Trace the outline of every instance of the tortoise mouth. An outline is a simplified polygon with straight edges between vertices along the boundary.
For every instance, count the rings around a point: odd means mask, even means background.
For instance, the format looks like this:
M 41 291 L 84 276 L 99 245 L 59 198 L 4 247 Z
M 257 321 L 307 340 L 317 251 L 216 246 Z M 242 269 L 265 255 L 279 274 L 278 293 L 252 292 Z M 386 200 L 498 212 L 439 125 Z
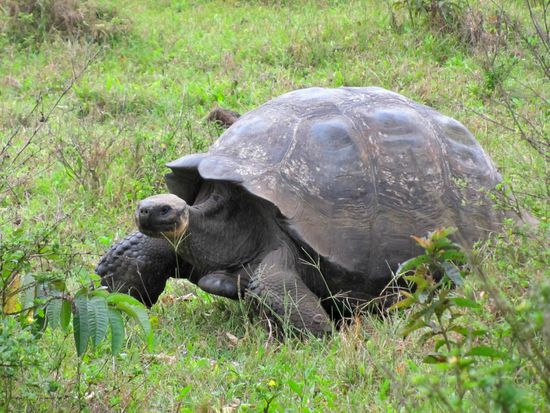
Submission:
M 139 217 L 136 219 L 139 230 L 145 235 L 156 238 L 163 238 L 165 237 L 174 240 L 179 238 L 184 235 L 187 229 L 188 225 L 181 215 L 168 218 L 161 218 L 153 216 L 147 217 Z

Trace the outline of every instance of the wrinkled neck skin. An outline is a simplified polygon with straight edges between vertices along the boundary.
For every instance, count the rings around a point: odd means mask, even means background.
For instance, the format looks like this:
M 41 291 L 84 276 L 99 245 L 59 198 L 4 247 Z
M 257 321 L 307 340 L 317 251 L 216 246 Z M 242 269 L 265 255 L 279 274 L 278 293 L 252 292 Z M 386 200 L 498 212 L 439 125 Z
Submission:
M 283 233 L 277 228 L 265 228 L 273 225 L 273 220 L 266 219 L 266 215 L 272 212 L 252 203 L 262 201 L 256 200 L 242 189 L 230 185 L 208 182 L 203 184 L 194 204 L 189 207 L 189 226 L 182 240 L 176 244 L 178 254 L 193 266 L 197 272 L 204 274 L 210 271 L 221 270 L 233 271 L 242 269 L 246 265 L 258 262 L 269 248 L 275 243 L 278 235 Z
M 312 250 L 305 254 L 301 247 L 289 235 L 286 221 L 272 204 L 248 194 L 245 190 L 225 183 L 211 183 L 204 183 L 189 211 L 189 226 L 183 238 L 176 246 L 179 256 L 191 266 L 186 275 L 191 282 L 197 283 L 200 278 L 210 272 L 224 270 L 230 273 L 235 273 L 244 270 L 251 275 L 269 252 L 279 250 L 282 264 L 290 269 L 295 269 L 311 290 L 321 297 L 330 296 L 326 282 L 320 272 L 310 261 L 318 258 Z

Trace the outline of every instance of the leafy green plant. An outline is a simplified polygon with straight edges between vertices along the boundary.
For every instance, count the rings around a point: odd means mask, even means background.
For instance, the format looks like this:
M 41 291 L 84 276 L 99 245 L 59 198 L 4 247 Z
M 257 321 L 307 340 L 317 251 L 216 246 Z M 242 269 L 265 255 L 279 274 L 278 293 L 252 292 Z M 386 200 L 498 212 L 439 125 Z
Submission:
M 435 403 L 449 411 L 462 411 L 473 406 L 478 409 L 489 411 L 495 407 L 503 411 L 533 411 L 534 406 L 527 392 L 514 384 L 512 374 L 521 366 L 521 358 L 500 345 L 492 343 L 492 337 L 487 326 L 482 321 L 483 305 L 471 294 L 464 294 L 464 277 L 471 275 L 471 267 L 466 255 L 459 245 L 448 239 L 456 230 L 451 228 L 434 231 L 424 238 L 414 237 L 417 243 L 424 249 L 425 253 L 402 263 L 397 274 L 410 284 L 412 291 L 401 291 L 402 299 L 393 305 L 392 309 L 409 309 L 410 313 L 406 324 L 400 333 L 405 337 L 416 332 L 421 333 L 417 342 L 420 346 L 431 345 L 433 350 L 423 357 L 423 362 L 437 367 L 433 375 L 420 374 L 415 377 L 415 382 L 426 389 Z M 486 399 L 476 401 L 471 392 L 482 389 L 486 395 Z M 540 327 L 542 312 L 538 312 L 532 322 Z
M 129 295 L 118 293 L 109 293 L 103 289 L 83 287 L 73 295 L 63 293 L 50 299 L 46 306 L 46 318 L 49 326 L 53 328 L 60 327 L 67 332 L 72 315 L 74 339 L 77 353 L 80 357 L 85 353 L 90 343 L 95 347 L 106 339 L 108 328 L 111 332 L 111 350 L 114 355 L 119 353 L 123 347 L 125 335 L 125 331 L 123 315 L 127 316 L 139 324 L 142 330 L 142 336 L 151 351 L 153 343 L 153 331 L 145 307 L 138 301 Z
M 9 406 L 17 386 L 17 377 L 22 377 L 26 379 L 25 370 L 31 368 L 41 370 L 40 357 L 43 355 L 33 334 L 29 327 L 23 327 L 12 317 L 2 317 L 0 320 L 0 377 L 1 389 L 0 411 L 9 411 Z
M 452 286 L 463 286 L 463 276 L 465 269 L 466 258 L 459 246 L 448 238 L 456 229 L 443 229 L 432 232 L 425 238 L 414 237 L 416 241 L 426 252 L 407 261 L 400 266 L 398 273 L 415 288 L 413 292 L 401 291 L 404 298 L 392 306 L 393 309 L 415 307 L 402 334 L 406 336 L 417 330 L 425 331 L 420 339 L 420 344 L 432 341 L 434 350 L 423 359 L 427 363 L 437 363 L 455 374 L 458 399 L 455 403 L 457 408 L 461 408 L 467 388 L 464 382 L 464 376 L 475 362 L 477 356 L 500 357 L 501 353 L 487 346 L 475 345 L 476 339 L 487 334 L 485 329 L 474 329 L 461 322 L 464 308 L 479 309 L 479 304 L 473 300 L 460 295 Z
M 67 333 L 72 318 L 76 350 L 80 357 L 85 353 L 90 340 L 95 347 L 106 338 L 108 327 L 111 331 L 111 349 L 113 354 L 119 353 L 122 347 L 124 338 L 124 314 L 139 324 L 148 347 L 152 347 L 152 331 L 145 307 L 139 302 L 128 295 L 117 293 L 109 293 L 103 288 L 98 288 L 100 277 L 94 274 L 84 277 L 81 281 L 81 287 L 73 294 L 67 285 L 67 278 L 70 271 L 63 265 L 68 263 L 66 253 L 53 234 L 58 228 L 60 221 L 50 224 L 35 224 L 32 229 L 21 226 L 13 228 L 6 227 L 0 235 L 0 308 L 2 316 L 16 316 L 23 326 L 31 326 L 35 332 L 39 332 L 46 326 L 60 328 Z
M 59 328 L 68 333 L 72 318 L 75 348 L 79 357 L 87 352 L 90 342 L 95 348 L 107 338 L 107 331 L 111 331 L 111 350 L 113 355 L 119 354 L 124 345 L 125 331 L 125 324 L 124 315 L 136 322 L 141 327 L 142 337 L 151 351 L 153 343 L 153 331 L 144 305 L 129 295 L 118 293 L 109 293 L 103 288 L 95 288 L 93 281 L 91 286 L 83 286 L 73 294 L 70 293 L 64 280 L 54 277 L 38 280 L 28 273 L 24 283 L 16 290 L 11 292 L 9 300 L 13 301 L 16 294 L 24 296 L 24 302 L 19 304 L 14 314 L 20 314 L 22 323 L 35 324 L 38 330 L 43 327 Z M 95 275 L 89 276 L 96 281 L 99 276 Z M 4 311 L 2 315 L 11 315 Z
M 425 238 L 414 237 L 417 243 L 425 250 L 424 254 L 418 256 L 407 261 L 400 266 L 398 274 L 414 288 L 412 292 L 404 291 L 400 293 L 404 298 L 393 305 L 391 309 L 402 308 L 407 308 L 417 305 L 402 333 L 406 336 L 417 330 L 427 329 L 421 338 L 422 344 L 430 340 L 434 342 L 434 352 L 426 357 L 425 362 L 451 362 L 459 367 L 471 364 L 469 357 L 484 351 L 471 346 L 473 338 L 483 336 L 486 332 L 482 330 L 472 330 L 460 321 L 464 308 L 476 309 L 480 307 L 477 302 L 460 294 L 454 287 L 461 287 L 464 283 L 464 275 L 467 270 L 466 263 L 466 258 L 459 245 L 453 242 L 448 237 L 456 230 L 452 229 L 443 229 L 432 232 Z M 492 354 L 497 356 L 497 351 Z

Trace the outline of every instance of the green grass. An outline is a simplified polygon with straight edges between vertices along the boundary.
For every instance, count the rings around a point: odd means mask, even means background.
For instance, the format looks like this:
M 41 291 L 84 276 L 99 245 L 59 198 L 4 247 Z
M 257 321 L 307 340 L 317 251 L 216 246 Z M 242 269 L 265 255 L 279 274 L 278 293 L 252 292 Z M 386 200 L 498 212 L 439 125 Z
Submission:
M 164 163 L 188 153 L 206 150 L 220 132 L 203 120 L 216 104 L 243 113 L 287 91 L 307 86 L 382 86 L 427 104 L 463 122 L 481 142 L 517 195 L 519 203 L 541 221 L 539 233 L 524 238 L 511 234 L 483 250 L 482 268 L 505 292 L 514 306 L 548 280 L 548 246 L 544 230 L 548 221 L 547 162 L 520 138 L 497 93 L 489 91 L 483 51 L 464 45 L 454 33 L 441 34 L 420 23 L 414 27 L 398 12 L 399 28 L 391 28 L 391 13 L 384 1 L 149 1 L 127 0 L 120 2 L 99 2 L 114 8 L 125 23 L 125 32 L 101 43 L 49 33 L 43 42 L 22 46 L 0 35 L 0 149 L 16 129 L 22 128 L 7 149 L 0 166 L 0 241 L 8 252 L 33 248 L 36 238 L 45 233 L 51 253 L 29 257 L 25 272 L 59 274 L 75 286 L 92 270 L 107 246 L 133 230 L 133 210 L 137 200 L 163 190 Z M 12 411 L 263 411 L 367 411 L 371 412 L 440 411 L 444 408 L 427 391 L 426 378 L 446 374 L 421 362 L 430 349 L 419 344 L 415 335 L 405 339 L 397 334 L 407 319 L 407 312 L 386 320 L 365 316 L 349 329 L 324 340 L 273 342 L 255 319 L 250 320 L 237 303 L 210 296 L 181 281 L 171 281 L 160 303 L 151 309 L 156 341 L 154 353 L 149 354 L 130 327 L 128 347 L 118 358 L 110 357 L 108 342 L 78 361 L 71 337 L 48 329 L 37 343 L 24 337 L 8 346 L 33 350 L 16 375 L 1 384 L 13 388 Z M 543 411 L 548 408 L 543 388 L 499 312 L 474 279 L 464 289 L 480 298 L 487 311 L 472 315 L 472 323 L 483 322 L 492 328 L 491 342 L 507 349 L 519 368 L 500 366 L 505 378 L 516 385 L 526 403 L 508 411 Z M 512 42 L 501 58 L 511 71 L 498 81 L 516 96 L 517 111 L 548 130 L 548 108 L 528 96 L 529 87 L 548 96 L 548 87 L 527 51 Z M 494 400 L 481 389 L 472 389 L 465 410 L 478 411 L 477 400 Z M 85 69 L 45 123 L 40 123 L 41 114 L 47 114 L 68 84 Z M 508 2 L 507 12 L 526 23 L 526 10 L 517 2 Z M 13 325 L 0 332 L 18 338 L 18 327 Z M 445 381 L 442 390 L 452 396 L 453 381 Z M 497 405 L 485 405 L 488 411 L 503 410 Z M 192 292 L 189 301 L 177 299 Z M 483 6 L 490 17 L 492 6 Z M 36 112 L 26 117 L 37 102 Z

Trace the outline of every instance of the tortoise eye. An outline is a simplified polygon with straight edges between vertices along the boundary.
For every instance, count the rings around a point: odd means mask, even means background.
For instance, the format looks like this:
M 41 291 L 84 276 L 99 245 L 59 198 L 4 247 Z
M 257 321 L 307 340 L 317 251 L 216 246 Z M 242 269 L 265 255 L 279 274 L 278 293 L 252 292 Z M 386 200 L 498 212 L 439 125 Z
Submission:
M 160 211 L 162 215 L 163 215 L 167 214 L 170 210 L 171 208 L 168 206 L 163 206 Z

